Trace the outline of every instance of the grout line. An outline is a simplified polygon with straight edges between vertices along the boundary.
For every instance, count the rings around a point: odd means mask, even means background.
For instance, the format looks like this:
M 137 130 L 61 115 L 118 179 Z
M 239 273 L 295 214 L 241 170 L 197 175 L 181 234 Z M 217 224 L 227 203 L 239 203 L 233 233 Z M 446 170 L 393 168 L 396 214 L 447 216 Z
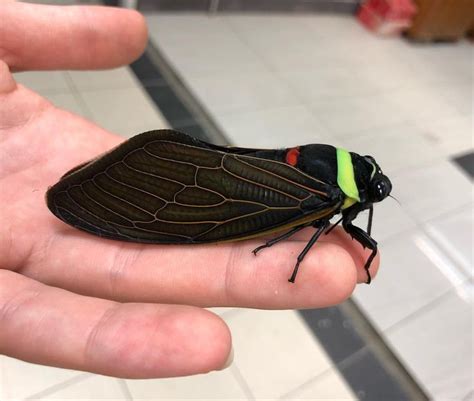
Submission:
M 466 393 L 466 395 L 460 400 L 463 401 L 472 401 L 474 398 L 474 389 L 472 389 Z
M 316 100 L 309 102 L 301 96 L 299 92 L 294 89 L 286 80 L 278 75 L 279 70 L 275 70 L 270 63 L 257 52 L 239 32 L 231 20 L 225 19 L 226 24 L 230 30 L 234 33 L 236 38 L 249 49 L 250 52 L 254 54 L 257 60 L 277 78 L 285 82 L 285 86 L 295 98 L 301 102 L 296 105 L 303 105 L 309 108 L 317 102 Z M 409 86 L 402 85 L 397 87 L 381 90 L 377 89 L 376 91 L 366 93 L 358 95 L 338 96 L 329 97 L 331 100 L 350 99 L 354 99 L 368 97 L 374 97 L 387 94 L 395 93 L 402 90 L 416 89 L 413 85 Z M 320 120 L 317 115 L 314 116 L 322 126 L 326 128 L 329 133 L 337 139 L 343 141 L 348 139 L 350 135 L 341 135 L 337 134 L 321 120 Z M 405 124 L 416 124 L 416 121 L 408 118 L 402 122 Z M 243 111 L 235 110 L 231 110 L 233 111 L 221 113 L 224 114 L 241 114 Z M 384 125 L 377 125 L 369 129 L 375 129 L 385 127 Z M 328 97 L 323 98 L 321 98 L 321 101 L 326 101 Z M 365 129 L 359 132 L 368 131 L 368 129 Z M 265 110 L 267 109 L 259 109 L 258 111 Z M 392 126 L 393 124 L 388 125 Z
M 431 238 L 430 234 L 426 229 L 426 225 L 430 224 L 441 219 L 443 219 L 453 214 L 461 211 L 469 206 L 474 206 L 474 202 L 468 202 L 468 203 L 457 206 L 454 208 L 444 212 L 440 214 L 425 221 L 419 220 L 416 217 L 416 215 L 412 215 L 410 211 L 402 207 L 402 209 L 407 215 L 410 219 L 415 225 L 415 227 L 410 227 L 396 232 L 388 235 L 382 240 L 379 241 L 380 244 L 388 243 L 394 240 L 399 238 L 403 235 L 409 234 L 418 230 L 424 232 L 422 233 Z
M 425 255 L 445 276 L 455 287 L 467 278 L 473 274 L 470 271 L 472 267 L 472 261 L 466 261 L 463 254 L 456 249 L 449 241 L 445 241 L 438 233 L 435 228 L 430 227 L 427 225 L 423 228 L 428 240 L 421 238 L 415 239 L 415 242 L 419 249 L 422 250 Z
M 242 390 L 249 401 L 255 401 L 256 399 L 250 387 L 241 372 L 237 365 L 236 360 L 230 365 L 229 369 Z M 245 310 L 240 308 L 234 308 L 219 315 L 219 317 L 225 321 L 232 319 L 236 316 L 246 312 Z
M 256 50 L 238 31 L 236 27 L 232 24 L 232 20 L 226 18 L 226 23 L 230 30 L 241 43 L 255 56 L 256 60 L 260 62 L 273 76 L 276 79 L 283 83 L 286 88 L 298 101 L 298 104 L 289 106 L 290 107 L 298 106 L 307 104 L 299 92 L 294 89 L 288 82 L 278 75 L 278 71 L 263 57 L 259 54 Z M 254 111 L 261 111 L 259 110 L 251 110 Z
M 72 94 L 77 102 L 78 102 L 79 106 L 84 114 L 84 118 L 94 122 L 94 118 L 93 114 L 87 105 L 87 104 L 83 98 L 81 93 L 76 86 L 72 78 L 68 72 L 66 70 L 65 75 L 65 79 Z
M 251 390 L 249 386 L 235 362 L 233 362 L 231 366 L 229 368 L 232 374 L 245 394 L 247 400 L 252 401 L 256 400 L 256 399 Z
M 421 226 L 422 225 L 430 224 L 440 219 L 443 219 L 455 213 L 457 213 L 461 211 L 469 206 L 474 207 L 474 199 L 471 199 L 471 200 L 465 203 L 466 204 L 459 205 L 454 208 L 444 212 L 434 217 L 429 218 L 425 221 L 420 222 Z
M 312 112 L 312 107 L 316 107 L 317 103 L 316 100 L 308 102 L 307 99 L 303 98 L 299 92 L 282 77 L 279 75 L 279 71 L 274 68 L 265 58 L 261 57 L 257 52 L 239 32 L 233 24 L 231 20 L 226 20 L 227 25 L 235 35 L 256 57 L 273 75 L 281 81 L 285 82 L 285 86 L 289 89 L 290 93 Z M 382 95 L 395 93 L 398 91 L 409 89 L 414 89 L 414 86 L 407 87 L 402 85 L 398 87 L 375 92 L 371 92 L 357 95 L 337 96 L 321 98 L 321 101 L 326 101 L 328 98 L 332 100 L 344 100 L 370 97 L 374 97 Z M 341 135 L 334 132 L 331 128 L 315 115 L 314 117 L 335 139 L 343 141 L 349 139 L 350 135 Z M 389 127 L 401 124 L 416 124 L 416 122 L 408 118 L 400 123 L 387 125 Z M 377 125 L 370 128 L 370 130 L 385 127 L 384 125 Z M 229 114 L 239 114 L 239 111 L 235 111 Z M 364 131 L 369 131 L 369 129 L 365 129 L 359 132 L 363 134 Z M 351 134 L 357 134 L 357 132 Z
M 232 319 L 237 315 L 242 313 L 244 311 L 240 308 L 233 308 L 232 310 L 228 310 L 218 315 L 220 317 L 224 320 L 228 319 Z
M 441 153 L 439 157 L 435 157 L 419 164 L 403 167 L 398 168 L 389 173 L 394 177 L 401 174 L 404 174 L 411 171 L 416 168 L 417 169 L 421 169 L 425 167 L 429 167 L 434 166 L 442 162 L 448 162 L 452 164 L 457 168 L 457 166 L 452 162 L 451 157 Z M 463 176 L 466 176 L 463 172 L 458 169 L 460 174 Z
M 447 273 L 439 268 L 440 271 L 450 283 L 452 287 L 449 291 L 457 288 L 466 284 L 466 281 L 469 281 L 469 273 L 458 258 L 454 257 L 450 252 L 447 252 L 446 246 L 437 238 L 429 227 L 429 225 L 438 220 L 452 215 L 463 210 L 469 206 L 473 206 L 472 202 L 467 203 L 452 209 L 426 221 L 418 221 L 409 211 L 405 210 L 406 214 L 415 222 L 415 227 L 406 229 L 388 236 L 382 241 L 380 241 L 380 244 L 385 244 L 402 237 L 410 233 L 414 233 L 418 232 L 422 234 L 434 244 L 437 244 L 437 250 L 442 258 L 447 259 L 453 270 L 450 275 L 448 269 Z M 461 283 L 457 284 L 453 281 L 453 277 L 458 279 L 463 276 Z M 463 298 L 468 297 L 468 294 L 463 294 Z M 424 256 L 428 256 L 426 252 Z M 465 292 L 464 290 L 459 293 Z M 437 257 L 439 255 L 433 255 Z
M 427 303 L 416 310 L 407 315 L 395 323 L 387 327 L 383 332 L 387 334 L 391 333 L 397 330 L 402 327 L 406 324 L 414 320 L 428 312 L 436 308 L 439 304 L 443 303 L 446 299 L 454 295 L 458 291 L 460 287 L 471 283 L 471 278 L 468 278 L 458 285 L 454 286 L 443 292 L 435 298 Z
M 211 117 L 205 106 L 198 102 L 193 93 L 189 90 L 184 81 L 174 69 L 159 49 L 149 41 L 147 49 L 143 57 L 148 58 L 150 62 L 157 69 L 176 97 L 181 107 L 189 112 L 196 122 L 198 122 L 207 137 L 216 143 L 226 143 L 227 141 L 221 132 L 222 131 Z
M 310 386 L 314 383 L 323 378 L 330 375 L 333 371 L 334 367 L 329 367 L 331 368 L 328 368 L 322 372 L 311 378 L 287 392 L 280 397 L 279 396 L 279 400 L 286 400 L 290 399 L 295 398 L 297 397 L 298 393 L 300 393 Z
M 290 85 L 286 79 L 280 75 L 282 71 L 273 67 L 270 63 L 255 50 L 251 45 L 238 31 L 236 27 L 232 24 L 232 20 L 227 20 L 226 22 L 230 29 L 235 35 L 256 57 L 262 64 L 278 78 L 282 81 L 284 81 L 286 86 L 288 87 L 294 96 L 303 102 L 303 104 L 310 104 L 314 102 L 308 102 L 300 95 L 299 91 L 296 91 L 292 85 Z M 403 85 L 396 87 L 382 90 L 378 89 L 374 92 L 370 91 L 364 94 L 341 96 L 330 96 L 321 98 L 321 101 L 329 100 L 337 100 L 344 99 L 344 100 L 363 97 L 375 97 L 386 93 L 390 94 L 402 90 L 411 89 L 415 89 L 414 85 L 407 87 Z M 295 73 L 306 71 L 314 71 L 315 67 L 308 67 L 303 70 L 295 71 Z
M 41 399 L 53 394 L 72 385 L 79 383 L 86 380 L 93 375 L 89 373 L 82 373 L 69 379 L 65 381 L 51 386 L 41 391 L 30 396 L 25 398 L 24 400 L 32 400 Z
M 125 397 L 125 400 L 128 401 L 133 401 L 133 397 L 130 391 L 127 383 L 126 380 L 122 379 L 117 379 L 120 387 Z

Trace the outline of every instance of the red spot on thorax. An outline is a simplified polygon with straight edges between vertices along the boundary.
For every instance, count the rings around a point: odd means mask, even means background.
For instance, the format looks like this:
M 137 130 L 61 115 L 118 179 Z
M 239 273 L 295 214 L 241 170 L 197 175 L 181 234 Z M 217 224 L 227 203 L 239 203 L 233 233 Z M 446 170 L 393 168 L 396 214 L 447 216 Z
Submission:
M 296 166 L 298 162 L 298 159 L 300 154 L 299 147 L 294 147 L 296 148 L 291 148 L 287 150 L 286 157 L 286 163 L 292 166 Z

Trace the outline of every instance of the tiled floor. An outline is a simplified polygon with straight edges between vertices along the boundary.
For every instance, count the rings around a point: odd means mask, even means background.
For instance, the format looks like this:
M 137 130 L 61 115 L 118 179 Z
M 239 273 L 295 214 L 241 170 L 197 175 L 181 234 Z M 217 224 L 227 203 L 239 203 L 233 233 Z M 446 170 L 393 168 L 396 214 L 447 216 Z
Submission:
M 465 43 L 429 46 L 411 45 L 399 39 L 379 39 L 366 32 L 350 17 L 322 16 L 262 16 L 148 15 L 151 40 L 161 48 L 180 75 L 232 142 L 241 146 L 274 147 L 315 142 L 329 142 L 374 155 L 393 180 L 394 193 L 402 205 L 388 200 L 376 208 L 374 234 L 381 244 L 382 268 L 373 285 L 357 287 L 354 297 L 430 396 L 440 400 L 461 399 L 474 391 L 472 360 L 472 221 L 473 201 L 472 182 L 449 158 L 472 148 L 472 47 Z M 236 360 L 229 370 L 202 376 L 161 380 L 128 381 L 33 365 L 0 356 L 0 399 L 204 399 L 315 399 L 350 400 L 364 397 L 353 393 L 296 313 L 289 311 L 262 311 L 226 309 L 219 312 L 232 329 Z M 127 67 L 110 72 L 52 72 L 16 74 L 17 80 L 44 95 L 57 105 L 92 120 L 103 127 L 126 137 L 151 128 L 167 127 L 167 123 Z
M 57 106 L 80 115 L 93 121 L 102 127 L 110 131 L 126 137 L 132 136 L 136 133 L 152 129 L 168 127 L 167 123 L 146 94 L 128 68 L 125 67 L 109 71 L 80 72 L 76 71 L 64 72 L 46 72 L 42 73 L 28 72 L 16 74 L 18 82 L 40 93 Z
M 264 16 L 148 15 L 151 36 L 233 143 L 245 146 L 277 147 L 311 142 L 328 141 L 361 153 L 374 155 L 393 180 L 394 194 L 402 204 L 388 201 L 376 208 L 374 235 L 380 242 L 383 261 L 381 272 L 372 286 L 360 286 L 355 293 L 355 298 L 409 369 L 426 389 L 428 394 L 438 399 L 459 398 L 474 390 L 474 384 L 467 378 L 472 376 L 472 302 L 472 229 L 473 193 L 471 180 L 450 161 L 452 157 L 472 149 L 473 77 L 473 49 L 468 43 L 417 46 L 400 39 L 382 39 L 369 34 L 350 17 L 328 16 Z M 453 315 L 450 319 L 435 318 L 449 313 Z M 449 385 L 448 377 L 458 377 Z

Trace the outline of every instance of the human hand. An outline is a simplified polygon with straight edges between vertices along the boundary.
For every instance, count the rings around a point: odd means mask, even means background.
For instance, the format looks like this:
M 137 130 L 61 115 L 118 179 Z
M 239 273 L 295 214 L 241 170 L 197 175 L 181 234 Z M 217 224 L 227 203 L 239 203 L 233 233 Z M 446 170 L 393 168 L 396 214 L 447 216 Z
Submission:
M 8 22 L 0 25 L 0 191 L 2 222 L 0 226 L 0 353 L 31 362 L 128 378 L 166 377 L 200 373 L 222 368 L 231 352 L 231 337 L 228 328 L 220 318 L 201 307 L 214 306 L 231 306 L 274 309 L 324 307 L 341 302 L 350 295 L 356 283 L 365 281 L 364 262 L 369 254 L 338 228 L 319 241 L 302 263 L 296 284 L 287 281 L 296 259 L 313 230 L 307 230 L 255 256 L 251 252 L 262 240 L 195 246 L 167 246 L 126 243 L 98 238 L 65 225 L 49 212 L 44 201 L 45 191 L 67 170 L 118 144 L 122 139 L 81 118 L 58 108 L 28 89 L 15 83 L 10 71 L 41 69 L 88 69 L 108 68 L 129 63 L 140 54 L 146 44 L 146 30 L 143 19 L 137 12 L 99 7 L 55 7 L 9 2 L 0 4 L 0 19 Z M 376 274 L 378 258 L 372 263 L 371 272 Z

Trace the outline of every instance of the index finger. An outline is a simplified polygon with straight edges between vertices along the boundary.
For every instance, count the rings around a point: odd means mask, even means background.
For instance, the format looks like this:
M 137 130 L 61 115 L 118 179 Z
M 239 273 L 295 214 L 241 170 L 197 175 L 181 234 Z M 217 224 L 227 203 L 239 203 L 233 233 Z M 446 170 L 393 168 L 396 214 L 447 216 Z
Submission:
M 55 6 L 10 2 L 0 4 L 0 20 L 7 22 L 0 24 L 0 56 L 13 71 L 63 69 L 100 69 L 110 68 L 130 63 L 142 53 L 146 44 L 147 30 L 143 17 L 136 11 L 108 7 L 92 6 Z
M 302 262 L 295 284 L 287 282 L 297 258 L 307 240 L 289 240 L 261 252 L 256 257 L 251 251 L 263 243 L 257 240 L 218 244 L 190 245 L 149 245 L 125 243 L 95 237 L 65 226 L 59 222 L 53 222 L 61 232 L 48 245 L 42 255 L 45 259 L 28 262 L 21 272 L 40 281 L 83 294 L 123 301 L 186 304 L 200 306 L 233 306 L 272 309 L 284 309 L 326 307 L 342 302 L 351 294 L 357 282 L 363 276 L 363 265 L 368 255 L 359 245 L 341 243 L 350 240 L 347 236 L 338 238 L 332 233 L 323 241 L 317 243 Z M 375 273 L 378 263 L 377 258 L 370 270 Z

